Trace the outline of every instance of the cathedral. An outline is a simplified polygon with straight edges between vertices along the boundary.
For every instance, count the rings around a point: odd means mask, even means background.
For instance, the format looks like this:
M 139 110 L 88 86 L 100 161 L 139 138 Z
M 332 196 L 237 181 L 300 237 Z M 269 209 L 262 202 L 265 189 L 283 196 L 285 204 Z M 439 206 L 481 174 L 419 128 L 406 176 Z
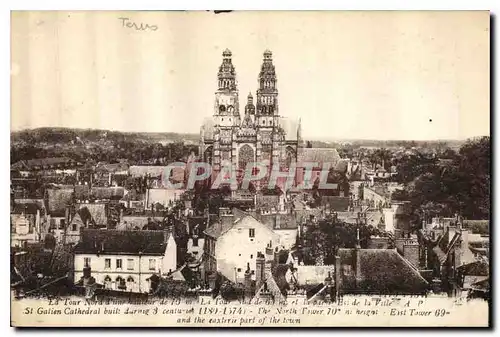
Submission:
M 280 115 L 277 74 L 273 62 L 271 51 L 267 50 L 263 53 L 262 65 L 257 80 L 257 89 L 254 96 L 249 92 L 243 111 L 240 111 L 239 94 L 235 67 L 232 61 L 232 53 L 227 48 L 222 55 L 223 59 L 217 75 L 218 81 L 218 88 L 215 94 L 213 116 L 205 120 L 201 128 L 199 158 L 212 165 L 212 169 L 216 172 L 225 166 L 241 172 L 249 162 L 257 162 L 270 166 L 278 164 L 283 168 L 290 167 L 292 162 L 297 162 L 298 156 L 302 148 L 301 130 L 300 121 L 291 120 Z

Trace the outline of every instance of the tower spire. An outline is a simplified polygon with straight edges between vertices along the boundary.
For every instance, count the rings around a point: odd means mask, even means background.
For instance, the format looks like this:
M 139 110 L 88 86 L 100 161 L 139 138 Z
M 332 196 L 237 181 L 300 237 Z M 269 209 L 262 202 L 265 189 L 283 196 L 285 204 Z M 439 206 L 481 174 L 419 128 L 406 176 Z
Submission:
M 232 63 L 232 54 L 229 49 L 225 49 L 222 54 L 223 58 L 222 64 L 219 68 L 218 77 L 218 86 L 219 90 L 236 90 L 236 74 L 234 65 Z

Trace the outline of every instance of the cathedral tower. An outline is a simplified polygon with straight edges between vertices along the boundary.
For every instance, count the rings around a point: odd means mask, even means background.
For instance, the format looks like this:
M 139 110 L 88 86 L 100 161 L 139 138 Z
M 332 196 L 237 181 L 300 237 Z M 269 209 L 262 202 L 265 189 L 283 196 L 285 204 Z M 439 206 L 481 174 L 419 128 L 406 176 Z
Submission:
M 278 125 L 278 100 L 277 79 L 275 69 L 272 59 L 272 51 L 266 50 L 263 55 L 263 61 L 258 78 L 259 87 L 257 91 L 257 100 L 256 104 L 257 108 L 256 119 L 257 119 L 256 124 L 261 128 L 272 128 Z
M 231 127 L 238 126 L 240 123 L 239 104 L 238 99 L 238 93 L 235 68 L 232 62 L 232 52 L 227 48 L 223 53 L 223 60 L 218 72 L 218 89 L 215 95 L 215 106 L 214 114 L 216 125 L 223 127 Z

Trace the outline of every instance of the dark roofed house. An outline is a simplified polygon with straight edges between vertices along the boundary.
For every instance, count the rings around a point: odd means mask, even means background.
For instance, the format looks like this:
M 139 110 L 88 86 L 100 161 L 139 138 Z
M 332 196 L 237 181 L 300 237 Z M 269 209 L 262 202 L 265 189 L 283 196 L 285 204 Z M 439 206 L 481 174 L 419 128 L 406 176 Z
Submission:
M 154 275 L 165 275 L 177 269 L 177 249 L 175 239 L 170 231 L 152 231 L 148 230 L 136 231 L 128 231 L 97 229 L 82 229 L 80 241 L 76 245 L 74 249 L 74 262 L 75 280 L 79 279 L 84 275 L 86 267 L 98 284 L 103 284 L 106 289 L 139 293 L 150 292 L 151 278 Z
M 343 212 L 348 211 L 350 204 L 350 198 L 348 197 L 334 196 L 322 196 L 321 199 L 321 206 L 326 208 L 327 209 L 332 212 Z
M 422 277 L 417 269 L 394 249 L 339 249 L 339 253 L 341 269 L 341 293 L 346 294 L 356 294 L 360 293 L 382 295 L 410 295 L 425 294 L 428 289 L 428 282 Z
M 125 189 L 122 187 L 93 187 L 90 191 L 90 195 L 93 199 L 98 200 L 119 200 L 123 198 L 125 194 Z
M 59 189 L 47 189 L 46 191 L 47 213 L 53 217 L 64 217 L 66 210 L 67 206 L 73 203 L 74 192 L 73 188 L 61 188 Z
M 90 199 L 90 186 L 88 185 L 75 185 L 74 190 L 74 197 L 77 202 L 82 202 Z
M 44 158 L 27 160 L 23 160 L 15 163 L 11 166 L 11 170 L 20 171 L 37 171 L 48 170 L 61 169 L 74 168 L 82 164 L 70 158 L 66 157 L 54 157 L 52 158 Z
M 165 235 L 164 231 L 122 231 L 112 230 L 90 229 L 83 229 L 81 239 L 76 246 L 74 250 L 75 254 L 112 254 L 135 255 L 141 254 L 144 255 L 163 255 L 165 251 L 166 245 Z

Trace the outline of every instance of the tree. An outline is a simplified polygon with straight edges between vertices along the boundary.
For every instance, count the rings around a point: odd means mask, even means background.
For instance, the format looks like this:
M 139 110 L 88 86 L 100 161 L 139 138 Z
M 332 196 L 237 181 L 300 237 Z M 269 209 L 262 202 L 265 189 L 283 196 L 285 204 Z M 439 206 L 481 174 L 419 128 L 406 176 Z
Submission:
M 393 200 L 408 200 L 410 204 L 412 222 L 418 226 L 424 218 L 424 214 L 429 217 L 435 217 L 439 216 L 450 217 L 457 213 L 468 219 L 489 219 L 490 213 L 490 140 L 488 136 L 476 139 L 468 140 L 462 147 L 453 160 L 438 165 L 437 159 L 421 155 L 406 157 L 400 164 L 398 171 L 399 176 L 403 182 L 411 178 L 404 191 L 393 193 Z

